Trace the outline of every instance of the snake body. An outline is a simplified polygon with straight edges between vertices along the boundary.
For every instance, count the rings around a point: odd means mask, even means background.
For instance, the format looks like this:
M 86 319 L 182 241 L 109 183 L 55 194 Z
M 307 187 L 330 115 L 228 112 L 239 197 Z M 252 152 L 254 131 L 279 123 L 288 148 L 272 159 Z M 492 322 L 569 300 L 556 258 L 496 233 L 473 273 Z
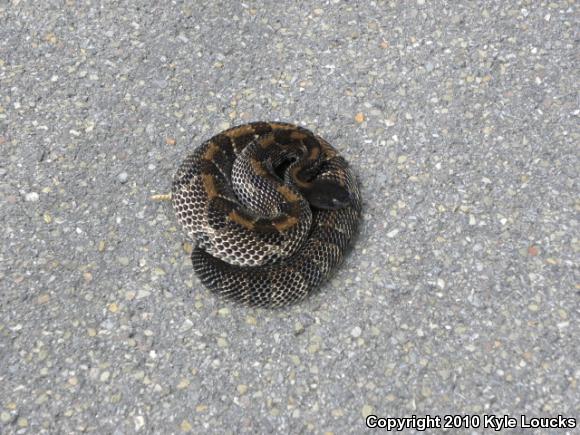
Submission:
M 180 224 L 196 245 L 191 255 L 194 270 L 204 285 L 221 296 L 254 306 L 281 307 L 301 300 L 322 283 L 341 260 L 357 228 L 361 210 L 360 192 L 355 178 L 347 163 L 330 144 L 307 129 L 287 123 L 271 122 L 255 122 L 231 128 L 212 137 L 187 156 L 174 176 L 171 195 L 173 207 Z

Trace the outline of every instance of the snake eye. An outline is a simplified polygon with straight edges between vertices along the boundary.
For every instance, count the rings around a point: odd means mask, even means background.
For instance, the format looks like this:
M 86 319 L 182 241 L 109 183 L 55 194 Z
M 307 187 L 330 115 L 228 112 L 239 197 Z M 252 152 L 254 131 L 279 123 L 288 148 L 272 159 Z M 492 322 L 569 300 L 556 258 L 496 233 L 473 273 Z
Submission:
M 323 180 L 319 181 L 315 181 L 310 189 L 306 192 L 304 192 L 307 199 L 312 206 L 319 209 L 334 210 L 347 207 L 352 204 L 351 198 L 347 190 L 343 187 L 337 184 L 327 180 Z

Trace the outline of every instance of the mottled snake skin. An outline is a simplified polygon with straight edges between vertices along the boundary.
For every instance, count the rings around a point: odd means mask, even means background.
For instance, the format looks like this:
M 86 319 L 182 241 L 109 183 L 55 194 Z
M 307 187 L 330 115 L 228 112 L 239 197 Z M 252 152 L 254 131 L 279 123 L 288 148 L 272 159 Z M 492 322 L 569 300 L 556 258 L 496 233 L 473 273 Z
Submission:
M 205 142 L 184 160 L 174 177 L 171 198 L 177 218 L 187 234 L 196 244 L 191 256 L 194 269 L 204 285 L 221 296 L 254 306 L 281 307 L 301 300 L 322 283 L 341 260 L 357 228 L 361 209 L 361 198 L 356 179 L 343 158 L 323 139 L 308 130 L 291 124 L 272 122 L 255 122 L 234 127 L 218 134 Z

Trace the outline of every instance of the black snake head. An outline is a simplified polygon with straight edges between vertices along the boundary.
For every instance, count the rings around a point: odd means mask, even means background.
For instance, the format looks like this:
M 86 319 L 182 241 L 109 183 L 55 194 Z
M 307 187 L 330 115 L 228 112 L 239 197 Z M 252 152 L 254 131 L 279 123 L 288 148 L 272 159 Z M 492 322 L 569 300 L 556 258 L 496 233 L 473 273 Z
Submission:
M 316 208 L 326 210 L 335 210 L 347 207 L 352 205 L 352 200 L 350 195 L 346 188 L 338 184 L 338 183 L 327 180 L 316 180 L 310 188 L 303 192 L 306 198 L 311 205 Z

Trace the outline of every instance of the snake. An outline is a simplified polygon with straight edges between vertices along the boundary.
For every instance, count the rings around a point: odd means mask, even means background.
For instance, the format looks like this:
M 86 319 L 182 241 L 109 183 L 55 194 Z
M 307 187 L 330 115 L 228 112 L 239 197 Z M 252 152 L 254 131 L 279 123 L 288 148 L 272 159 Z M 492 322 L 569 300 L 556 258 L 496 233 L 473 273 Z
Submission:
M 277 308 L 294 304 L 304 299 L 326 281 L 344 257 L 357 231 L 361 215 L 361 195 L 356 177 L 346 160 L 326 140 L 301 126 L 280 122 L 251 122 L 224 130 L 202 143 L 185 158 L 174 174 L 170 196 L 173 210 L 180 225 L 193 244 L 191 259 L 194 271 L 203 285 L 224 298 L 255 307 Z

